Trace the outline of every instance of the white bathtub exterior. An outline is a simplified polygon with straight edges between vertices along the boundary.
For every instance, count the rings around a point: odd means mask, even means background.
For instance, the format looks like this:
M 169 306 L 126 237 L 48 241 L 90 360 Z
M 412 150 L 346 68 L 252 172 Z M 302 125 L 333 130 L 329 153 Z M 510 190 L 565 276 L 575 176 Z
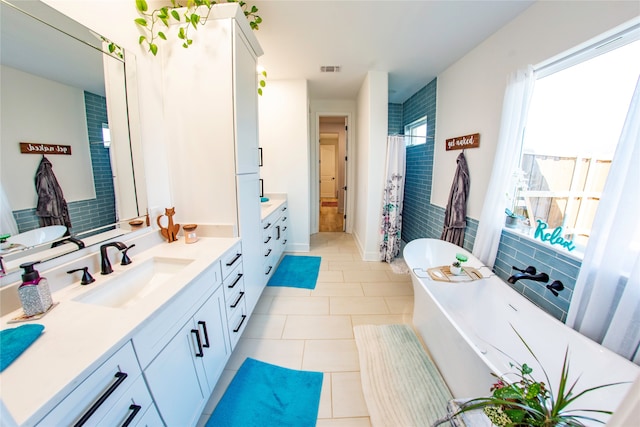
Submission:
M 631 383 L 639 377 L 640 367 L 585 337 L 540 309 L 505 283 L 467 251 L 450 243 L 435 239 L 417 239 L 407 244 L 403 252 L 404 258 L 411 271 L 415 299 L 413 323 L 455 398 L 488 396 L 490 385 L 496 381 L 491 372 L 504 376 L 515 371 L 508 365 L 511 360 L 527 364 L 533 368 L 533 377 L 547 383 L 542 370 L 519 339 L 513 329 L 517 330 L 531 348 L 548 374 L 552 390 L 556 390 L 565 352 L 569 348 L 570 370 L 570 382 L 579 378 L 574 394 L 589 387 L 616 382 L 630 382 L 625 384 L 594 391 L 583 396 L 576 402 L 574 409 L 599 409 L 615 411 L 624 399 L 631 387 Z M 428 268 L 452 264 L 456 253 L 465 253 L 470 259 L 464 264 L 479 269 L 485 279 L 463 283 L 432 281 L 427 272 Z M 597 416 L 605 422 L 606 416 Z

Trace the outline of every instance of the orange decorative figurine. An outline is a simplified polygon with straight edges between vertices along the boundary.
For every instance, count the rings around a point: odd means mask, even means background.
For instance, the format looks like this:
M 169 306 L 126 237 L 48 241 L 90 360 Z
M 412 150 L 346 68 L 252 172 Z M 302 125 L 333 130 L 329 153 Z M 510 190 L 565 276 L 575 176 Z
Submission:
M 160 215 L 157 219 L 157 223 L 160 228 L 160 231 L 163 237 L 167 239 L 169 243 L 173 242 L 177 240 L 177 235 L 180 228 L 179 224 L 174 225 L 173 220 L 173 216 L 175 213 L 175 207 L 170 208 L 165 208 L 165 215 Z M 161 222 L 161 218 L 166 215 L 168 219 L 168 225 L 166 228 L 162 226 Z

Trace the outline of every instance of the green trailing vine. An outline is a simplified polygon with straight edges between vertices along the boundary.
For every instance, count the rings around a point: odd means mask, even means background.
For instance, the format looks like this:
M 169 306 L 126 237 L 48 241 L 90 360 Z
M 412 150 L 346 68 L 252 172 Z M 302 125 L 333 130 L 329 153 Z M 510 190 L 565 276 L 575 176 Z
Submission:
M 139 45 L 146 45 L 149 51 L 155 56 L 158 52 L 158 44 L 160 40 L 167 40 L 167 35 L 163 30 L 175 22 L 179 23 L 177 36 L 182 42 L 183 48 L 187 48 L 194 42 L 189 36 L 189 30 L 197 30 L 199 25 L 205 24 L 212 9 L 218 2 L 210 0 L 187 0 L 186 4 L 182 4 L 175 0 L 170 0 L 171 5 L 149 11 L 147 0 L 136 0 L 136 7 L 141 17 L 134 20 L 137 25 L 147 33 L 140 36 Z M 225 2 L 234 2 L 239 4 L 252 30 L 258 30 L 263 19 L 257 13 L 259 9 L 255 6 L 248 6 L 245 1 L 231 0 L 225 0 Z M 200 10 L 206 13 L 200 16 Z M 176 10 L 181 8 L 185 10 Z

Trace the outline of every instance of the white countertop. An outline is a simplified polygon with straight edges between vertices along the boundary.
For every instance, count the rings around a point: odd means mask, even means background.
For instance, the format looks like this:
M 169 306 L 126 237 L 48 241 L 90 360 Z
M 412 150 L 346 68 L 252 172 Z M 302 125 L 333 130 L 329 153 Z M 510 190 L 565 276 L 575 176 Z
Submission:
M 239 238 L 201 238 L 195 244 L 184 244 L 184 238 L 170 244 L 162 243 L 138 254 L 133 247 L 129 253 L 133 263 L 126 267 L 112 262 L 114 273 L 102 277 L 99 272 L 91 272 L 96 281 L 90 285 L 82 286 L 77 282 L 53 293 L 53 301 L 60 303 L 41 319 L 28 322 L 44 325 L 44 333 L 0 375 L 2 405 L 18 424 L 34 424 L 53 408 L 55 403 L 69 393 L 83 379 L 110 356 L 111 352 L 126 342 L 145 320 L 179 293 L 194 279 L 235 244 Z M 113 308 L 73 301 L 73 299 L 100 286 L 109 285 L 106 281 L 139 262 L 154 256 L 190 259 L 194 260 L 179 273 L 179 277 L 155 291 L 133 306 L 126 308 Z M 6 323 L 23 312 L 19 309 L 0 318 L 0 329 L 17 327 L 24 323 L 10 324 Z
M 267 218 L 270 214 L 274 212 L 284 204 L 287 200 L 286 195 L 279 194 L 275 195 L 265 194 L 269 198 L 268 202 L 261 203 L 261 219 L 263 220 Z

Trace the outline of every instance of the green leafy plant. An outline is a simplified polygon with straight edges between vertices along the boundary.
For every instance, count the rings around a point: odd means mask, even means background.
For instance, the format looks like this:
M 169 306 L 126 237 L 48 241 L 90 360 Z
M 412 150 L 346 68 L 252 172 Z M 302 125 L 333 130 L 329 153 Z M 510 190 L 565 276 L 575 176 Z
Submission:
M 137 25 L 146 33 L 139 36 L 139 44 L 147 46 L 148 50 L 155 56 L 158 52 L 158 40 L 167 40 L 167 35 L 163 30 L 169 27 L 171 23 L 179 23 L 177 36 L 182 42 L 182 47 L 187 48 L 194 42 L 189 36 L 189 30 L 197 30 L 199 25 L 204 25 L 212 9 L 218 2 L 211 0 L 187 0 L 185 4 L 180 3 L 176 0 L 170 0 L 170 5 L 149 11 L 147 0 L 136 0 L 136 7 L 141 17 L 134 20 Z M 237 2 L 243 10 L 244 14 L 253 30 L 258 30 L 263 19 L 257 14 L 258 9 L 255 5 L 249 7 L 244 1 L 232 0 L 226 0 L 226 2 Z M 199 14 L 204 11 L 204 15 Z
M 581 415 L 576 412 L 611 415 L 612 411 L 591 409 L 566 409 L 575 401 L 589 392 L 607 387 L 623 384 L 623 382 L 607 384 L 586 389 L 579 392 L 575 390 L 577 380 L 569 385 L 569 361 L 567 348 L 565 352 L 560 378 L 555 392 L 547 386 L 550 382 L 547 372 L 542 368 L 547 383 L 538 381 L 531 376 L 533 369 L 526 364 L 510 363 L 511 367 L 516 368 L 518 381 L 511 382 L 494 374 L 498 380 L 491 388 L 492 396 L 476 398 L 465 402 L 455 416 L 464 412 L 476 409 L 482 409 L 492 422 L 498 426 L 584 426 L 583 421 L 603 422 L 587 415 Z M 519 333 L 513 329 L 534 359 L 540 364 L 538 359 L 532 350 Z

